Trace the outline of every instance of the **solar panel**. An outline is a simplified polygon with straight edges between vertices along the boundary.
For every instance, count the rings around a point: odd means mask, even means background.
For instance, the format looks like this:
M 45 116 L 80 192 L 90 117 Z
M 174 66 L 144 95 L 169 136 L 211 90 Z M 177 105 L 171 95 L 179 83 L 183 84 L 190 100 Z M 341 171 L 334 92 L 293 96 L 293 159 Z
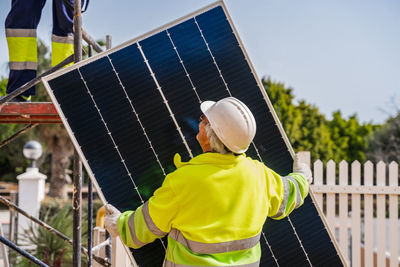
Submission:
M 292 149 L 260 81 L 257 77 L 223 3 L 217 2 L 154 31 L 46 77 L 43 81 L 78 152 L 103 201 L 110 203 L 122 211 L 134 209 L 146 201 L 161 184 L 166 175 L 175 169 L 172 161 L 174 154 L 179 153 L 184 161 L 201 153 L 201 149 L 195 138 L 198 130 L 199 104 L 205 100 L 217 100 L 229 96 L 237 97 L 251 109 L 257 122 L 257 132 L 253 142 L 246 154 L 263 162 L 278 173 L 285 175 L 291 171 L 292 159 Z M 340 266 L 345 264 L 333 239 L 310 195 L 302 207 L 294 211 L 288 218 L 278 221 L 268 219 L 264 226 L 261 241 L 262 255 L 261 266 Z M 140 266 L 161 266 L 165 255 L 166 239 L 161 239 L 138 250 L 132 250 L 133 257 Z

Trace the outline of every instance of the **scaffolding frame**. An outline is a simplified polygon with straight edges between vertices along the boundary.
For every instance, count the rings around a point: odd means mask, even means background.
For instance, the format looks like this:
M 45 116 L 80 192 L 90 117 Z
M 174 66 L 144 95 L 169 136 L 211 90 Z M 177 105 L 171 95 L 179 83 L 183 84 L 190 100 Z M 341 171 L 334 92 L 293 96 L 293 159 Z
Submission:
M 82 28 L 82 19 L 81 0 L 74 0 L 74 54 L 68 57 L 58 64 L 21 86 L 11 93 L 0 99 L 0 123 L 12 123 L 27 124 L 23 128 L 4 140 L 0 142 L 0 148 L 11 142 L 21 135 L 39 124 L 53 124 L 62 123 L 53 104 L 36 102 L 30 103 L 15 103 L 9 101 L 36 85 L 40 83 L 42 78 L 58 70 L 71 63 L 76 63 L 82 60 L 82 54 L 87 52 L 82 48 L 82 38 L 89 46 L 88 57 L 92 56 L 92 49 L 99 53 L 103 51 L 99 44 Z M 73 249 L 73 267 L 81 267 L 81 254 L 84 253 L 88 260 L 88 267 L 92 267 L 92 259 L 104 266 L 111 267 L 111 250 L 108 244 L 106 247 L 106 259 L 93 255 L 92 243 L 93 189 L 92 181 L 88 179 L 88 248 L 81 247 L 81 214 L 82 192 L 82 164 L 78 153 L 74 149 L 74 161 L 73 176 L 74 184 L 72 201 L 73 203 L 73 240 L 70 239 L 60 232 L 43 222 L 37 218 L 33 217 L 21 209 L 15 204 L 0 196 L 0 202 L 4 204 L 14 211 L 18 212 L 45 229 L 72 245 Z M 0 235 L 0 242 L 14 250 L 24 257 L 40 266 L 49 266 L 44 263 L 14 243 Z M 111 38 L 108 34 L 106 37 L 106 47 L 108 50 L 111 46 Z

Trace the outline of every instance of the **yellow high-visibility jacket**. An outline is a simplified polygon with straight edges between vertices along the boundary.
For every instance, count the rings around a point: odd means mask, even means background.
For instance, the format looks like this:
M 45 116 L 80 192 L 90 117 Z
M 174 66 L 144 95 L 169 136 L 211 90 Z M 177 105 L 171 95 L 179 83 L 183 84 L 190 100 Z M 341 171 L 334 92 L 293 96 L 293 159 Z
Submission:
M 300 206 L 308 193 L 308 183 L 302 175 L 297 173 L 292 173 L 285 177 L 280 176 L 260 162 L 247 157 L 243 154 L 239 155 L 212 153 L 204 153 L 192 159 L 188 162 L 182 162 L 179 154 L 175 155 L 174 160 L 177 170 L 167 175 L 161 187 L 155 191 L 153 196 L 135 211 L 127 211 L 121 214 L 118 221 L 118 227 L 121 238 L 126 245 L 133 248 L 138 248 L 168 234 L 168 244 L 164 266 L 259 266 L 261 252 L 259 242 L 262 228 L 267 216 L 277 219 L 285 217 L 294 209 Z

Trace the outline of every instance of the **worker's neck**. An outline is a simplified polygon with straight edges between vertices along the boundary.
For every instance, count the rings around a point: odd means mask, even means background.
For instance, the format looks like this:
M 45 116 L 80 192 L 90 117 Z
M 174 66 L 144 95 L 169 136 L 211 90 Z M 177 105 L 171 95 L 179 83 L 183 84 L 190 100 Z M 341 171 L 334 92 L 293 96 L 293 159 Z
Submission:
M 210 142 L 206 142 L 202 143 L 204 142 L 199 142 L 200 145 L 203 151 L 203 153 L 210 152 L 214 152 L 211 147 L 209 143 Z
M 212 150 L 211 147 L 209 147 L 203 148 L 202 146 L 203 153 L 212 152 L 216 152 Z

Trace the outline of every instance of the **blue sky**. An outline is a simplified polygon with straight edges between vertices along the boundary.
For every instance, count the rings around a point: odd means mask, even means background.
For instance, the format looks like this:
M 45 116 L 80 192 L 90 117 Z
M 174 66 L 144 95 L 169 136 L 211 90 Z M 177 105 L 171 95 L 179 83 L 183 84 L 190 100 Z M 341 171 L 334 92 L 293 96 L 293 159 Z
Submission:
M 388 116 L 387 112 L 395 114 L 394 102 L 400 107 L 400 0 L 382 0 L 378 1 L 332 0 L 323 1 L 253 0 L 246 1 L 226 0 L 225 3 L 259 77 L 269 76 L 273 79 L 293 88 L 297 100 L 302 99 L 315 105 L 329 118 L 334 110 L 341 110 L 345 117 L 356 113 L 361 120 L 367 122 L 382 123 Z M 112 35 L 113 45 L 117 45 L 214 2 L 205 0 L 149 0 L 145 1 L 123 0 L 114 1 L 108 0 L 91 0 L 88 11 L 83 15 L 83 27 L 96 39 L 104 38 L 108 34 Z M 38 37 L 50 45 L 51 27 L 51 1 L 47 0 L 38 29 Z M 7 66 L 8 56 L 4 28 L 0 28 L 0 75 L 8 76 Z M 10 0 L 0 2 L 0 19 L 4 22 L 11 4 Z

